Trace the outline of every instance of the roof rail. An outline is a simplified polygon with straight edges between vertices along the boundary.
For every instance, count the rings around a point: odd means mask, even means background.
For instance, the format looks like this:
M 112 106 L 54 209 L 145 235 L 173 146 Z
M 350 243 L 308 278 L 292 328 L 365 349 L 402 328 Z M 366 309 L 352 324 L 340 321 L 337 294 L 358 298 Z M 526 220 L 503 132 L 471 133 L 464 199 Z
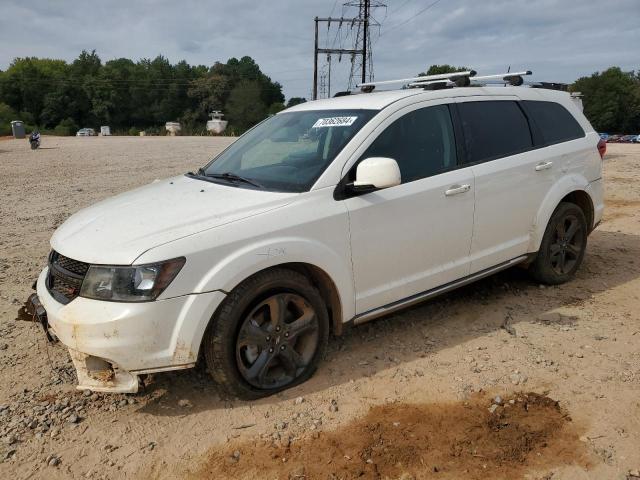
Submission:
M 468 84 L 469 78 L 476 75 L 476 70 L 468 70 L 470 71 L 455 72 L 433 75 L 427 75 L 409 78 L 397 79 L 375 82 L 368 82 L 356 85 L 364 92 L 372 92 L 377 86 L 399 84 L 404 84 L 404 85 L 416 82 L 441 81 L 450 81 L 455 83 Z
M 553 82 L 533 82 L 529 85 L 533 88 L 539 88 L 555 90 L 564 91 L 568 91 L 569 85 L 565 83 Z

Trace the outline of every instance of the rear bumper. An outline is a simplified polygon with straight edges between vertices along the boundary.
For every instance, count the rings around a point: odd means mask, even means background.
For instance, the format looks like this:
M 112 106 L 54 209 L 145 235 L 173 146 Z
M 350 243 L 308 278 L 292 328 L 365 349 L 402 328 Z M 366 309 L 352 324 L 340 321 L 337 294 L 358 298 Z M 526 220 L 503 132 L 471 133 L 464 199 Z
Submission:
M 139 374 L 180 369 L 193 367 L 197 360 L 200 343 L 208 322 L 225 295 L 218 291 L 189 295 L 151 302 L 131 303 L 105 302 L 78 297 L 65 305 L 56 301 L 45 287 L 46 269 L 40 274 L 37 284 L 37 297 L 45 311 L 50 332 L 69 348 L 71 357 L 78 373 L 79 388 L 99 391 L 124 392 L 137 392 Z
M 604 211 L 604 183 L 602 178 L 597 180 L 589 183 L 586 190 L 592 200 L 593 204 L 593 208 L 594 214 L 593 223 L 589 228 L 594 229 L 598 226 L 602 219 Z

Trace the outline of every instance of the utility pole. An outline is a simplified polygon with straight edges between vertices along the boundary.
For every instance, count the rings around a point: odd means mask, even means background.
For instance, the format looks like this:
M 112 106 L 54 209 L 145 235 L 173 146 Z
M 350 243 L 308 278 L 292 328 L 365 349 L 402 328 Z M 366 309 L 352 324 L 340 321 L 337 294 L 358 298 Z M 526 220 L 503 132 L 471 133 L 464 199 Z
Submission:
M 364 24 L 363 32 L 362 53 L 362 67 L 361 84 L 366 82 L 367 56 L 367 41 L 369 24 L 370 8 L 370 0 L 364 0 L 363 10 Z
M 328 65 L 328 93 L 327 98 L 330 98 L 331 96 L 331 57 L 329 54 L 327 59 Z
M 351 0 L 344 4 L 345 7 L 359 7 L 358 16 L 353 18 L 337 17 L 314 18 L 315 25 L 313 99 L 318 99 L 318 54 L 327 54 L 327 61 L 329 65 L 329 75 L 327 83 L 330 97 L 331 73 L 331 54 L 350 56 L 352 64 L 349 82 L 349 89 L 353 83 L 355 70 L 355 58 L 360 57 L 362 62 L 361 73 L 361 83 L 367 82 L 367 70 L 370 81 L 372 76 L 370 35 L 368 30 L 372 26 L 380 26 L 374 19 L 372 23 L 371 8 L 387 7 L 378 0 Z M 319 23 L 326 23 L 328 31 L 332 22 L 340 28 L 347 24 L 351 28 L 357 27 L 357 32 L 354 38 L 354 48 L 319 48 Z
M 315 20 L 315 36 L 314 59 L 314 68 L 313 91 L 313 100 L 317 100 L 317 95 L 318 73 L 318 25 L 319 19 L 316 15 Z

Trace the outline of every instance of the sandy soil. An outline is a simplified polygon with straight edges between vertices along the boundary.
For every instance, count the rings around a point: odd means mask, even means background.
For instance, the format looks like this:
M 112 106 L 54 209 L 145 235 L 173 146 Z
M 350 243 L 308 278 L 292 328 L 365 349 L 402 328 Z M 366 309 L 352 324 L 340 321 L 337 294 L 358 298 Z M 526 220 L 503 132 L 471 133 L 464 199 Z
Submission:
M 591 237 L 583 266 L 573 283 L 546 289 L 529 281 L 522 269 L 507 271 L 420 306 L 350 331 L 346 336 L 332 340 L 327 358 L 311 381 L 285 393 L 256 402 L 221 399 L 203 371 L 195 370 L 153 376 L 138 395 L 99 395 L 74 390 L 74 373 L 65 348 L 47 344 L 38 325 L 12 320 L 46 259 L 50 234 L 68 215 L 102 198 L 154 180 L 197 168 L 231 140 L 200 138 L 44 138 L 41 150 L 31 152 L 26 141 L 7 140 L 0 143 L 0 478 L 357 478 L 455 478 L 624 479 L 640 470 L 640 145 L 610 145 L 605 164 L 607 207 L 605 219 Z

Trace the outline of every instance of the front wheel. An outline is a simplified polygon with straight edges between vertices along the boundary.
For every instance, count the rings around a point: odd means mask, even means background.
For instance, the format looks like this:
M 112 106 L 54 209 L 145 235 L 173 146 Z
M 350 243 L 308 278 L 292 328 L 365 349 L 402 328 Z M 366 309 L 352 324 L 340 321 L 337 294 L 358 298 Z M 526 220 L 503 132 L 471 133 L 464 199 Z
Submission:
M 531 274 L 539 282 L 552 285 L 564 283 L 572 279 L 582 262 L 586 250 L 588 229 L 584 213 L 580 207 L 572 203 L 562 201 L 556 209 L 550 219 L 543 237 L 540 248 L 534 261 L 530 267 Z
M 304 275 L 289 269 L 273 269 L 256 274 L 235 288 L 225 299 L 212 320 L 204 340 L 203 351 L 208 369 L 214 380 L 227 394 L 245 399 L 253 399 L 267 396 L 305 381 L 312 375 L 325 352 L 329 333 L 329 321 L 326 306 L 319 292 Z

